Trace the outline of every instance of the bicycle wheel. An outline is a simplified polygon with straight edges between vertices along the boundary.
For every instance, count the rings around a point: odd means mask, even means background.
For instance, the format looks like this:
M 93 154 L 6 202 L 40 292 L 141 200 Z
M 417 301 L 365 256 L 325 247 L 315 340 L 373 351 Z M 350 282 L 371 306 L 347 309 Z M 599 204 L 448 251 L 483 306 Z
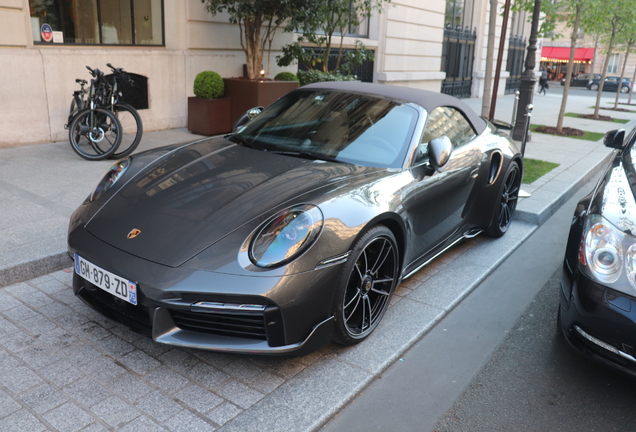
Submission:
M 143 125 L 142 120 L 136 109 L 130 105 L 125 103 L 118 103 L 114 105 L 114 111 L 122 127 L 122 139 L 117 152 L 113 153 L 110 157 L 112 159 L 119 159 L 130 155 L 137 147 L 141 140 L 143 132 Z
M 120 123 L 116 116 L 109 111 L 101 109 L 92 110 L 88 108 L 79 112 L 73 119 L 69 128 L 69 140 L 74 151 L 80 156 L 88 160 L 101 160 L 107 158 L 116 151 L 121 141 L 122 133 L 121 135 L 122 128 Z

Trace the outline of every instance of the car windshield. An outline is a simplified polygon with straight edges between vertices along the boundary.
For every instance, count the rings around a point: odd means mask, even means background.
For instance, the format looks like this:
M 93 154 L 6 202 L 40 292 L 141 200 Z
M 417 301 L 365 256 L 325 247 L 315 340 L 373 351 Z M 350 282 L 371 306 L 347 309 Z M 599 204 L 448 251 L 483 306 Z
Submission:
M 365 166 L 393 168 L 402 167 L 418 116 L 418 110 L 411 106 L 387 99 L 365 95 L 320 89 L 316 90 L 295 91 L 283 97 L 266 109 L 232 137 L 235 141 L 252 148 L 295 156 L 349 163 Z

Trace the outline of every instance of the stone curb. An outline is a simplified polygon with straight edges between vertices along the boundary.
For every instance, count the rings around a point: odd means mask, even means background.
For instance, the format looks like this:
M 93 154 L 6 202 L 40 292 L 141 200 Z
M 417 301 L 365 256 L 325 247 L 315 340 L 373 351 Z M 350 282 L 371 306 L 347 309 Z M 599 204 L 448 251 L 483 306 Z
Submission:
M 539 226 L 546 222 L 549 218 L 583 186 L 591 180 L 598 172 L 605 165 L 614 157 L 614 153 L 610 153 L 602 159 L 586 173 L 580 177 L 565 190 L 558 195 L 558 197 L 538 211 L 530 211 L 517 208 L 513 218 L 516 220 L 528 222 Z

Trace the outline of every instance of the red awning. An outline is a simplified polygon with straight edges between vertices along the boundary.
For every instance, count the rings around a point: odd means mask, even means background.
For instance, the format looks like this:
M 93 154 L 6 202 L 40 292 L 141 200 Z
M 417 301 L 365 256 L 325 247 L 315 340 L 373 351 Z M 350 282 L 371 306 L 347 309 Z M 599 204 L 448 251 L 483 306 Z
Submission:
M 542 47 L 541 58 L 542 61 L 556 60 L 569 61 L 570 53 L 570 48 L 562 47 Z M 581 62 L 588 62 L 593 60 L 594 56 L 594 48 L 576 48 L 575 52 L 574 61 Z

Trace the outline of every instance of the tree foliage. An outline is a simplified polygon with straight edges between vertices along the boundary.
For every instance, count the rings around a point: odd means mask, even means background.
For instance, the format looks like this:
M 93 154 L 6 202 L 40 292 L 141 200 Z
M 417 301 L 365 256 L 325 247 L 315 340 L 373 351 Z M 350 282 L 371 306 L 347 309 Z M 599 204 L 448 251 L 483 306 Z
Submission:
M 229 22 L 239 25 L 240 33 L 240 44 L 246 56 L 247 69 L 249 78 L 254 79 L 258 78 L 262 69 L 265 50 L 270 53 L 274 36 L 278 29 L 282 27 L 289 31 L 291 27 L 286 27 L 286 23 L 299 21 L 311 16 L 311 9 L 315 7 L 313 0 L 201 0 L 207 11 L 213 15 L 224 12 L 229 13 Z M 265 75 L 269 75 L 269 56 Z
M 296 42 L 283 48 L 283 55 L 278 58 L 278 66 L 286 66 L 297 61 L 320 68 L 324 72 L 329 72 L 328 61 L 331 50 L 334 45 L 334 39 L 339 37 L 338 54 L 333 70 L 346 73 L 366 60 L 373 60 L 373 52 L 367 49 L 361 41 L 356 41 L 356 51 L 344 54 L 343 45 L 344 37 L 350 29 L 359 26 L 362 20 L 368 19 L 373 13 L 381 13 L 383 9 L 392 0 L 323 0 L 314 2 L 307 14 L 303 16 L 298 16 L 290 21 L 290 25 L 296 28 L 301 34 Z M 308 48 L 303 44 L 311 44 L 319 49 Z
M 582 15 L 585 29 L 599 35 L 606 48 L 606 53 L 604 62 L 602 68 L 602 76 L 600 82 L 596 100 L 594 116 L 598 117 L 604 82 L 607 75 L 609 61 L 614 51 L 616 45 L 627 43 L 631 35 L 633 35 L 636 24 L 636 12 L 634 8 L 633 0 L 587 0 L 586 8 L 584 8 Z M 617 89 L 618 92 L 622 83 L 622 76 Z

